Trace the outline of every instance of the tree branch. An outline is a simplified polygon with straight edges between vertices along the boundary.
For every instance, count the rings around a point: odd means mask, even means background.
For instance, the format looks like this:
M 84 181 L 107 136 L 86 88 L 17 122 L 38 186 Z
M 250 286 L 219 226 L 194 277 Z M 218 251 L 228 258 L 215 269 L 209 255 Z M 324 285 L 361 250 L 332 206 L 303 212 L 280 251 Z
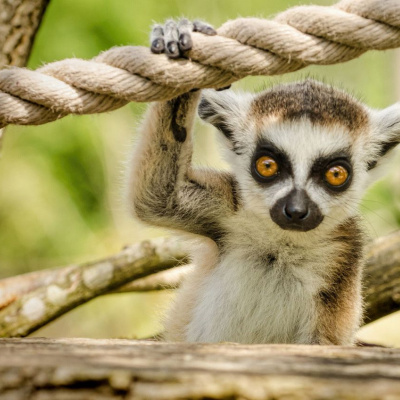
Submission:
M 151 241 L 145 241 L 125 249 L 120 253 L 112 257 L 100 261 L 79 266 L 71 266 L 58 270 L 50 272 L 47 284 L 25 294 L 13 301 L 0 312 L 0 337 L 25 336 L 70 310 L 98 296 L 113 290 L 129 282 L 172 267 L 188 261 L 186 255 L 178 243 L 170 239 L 159 239 Z M 20 282 L 19 288 L 29 289 L 29 285 L 36 286 L 31 279 L 33 275 L 29 275 L 27 283 Z M 42 282 L 47 279 L 40 271 L 37 275 Z M 9 301 L 13 298 L 9 289 L 7 294 Z M 9 278 L 9 284 L 14 278 Z M 3 291 L 6 287 L 3 281 Z M 14 284 L 19 281 L 15 279 Z
M 190 264 L 174 267 L 173 269 L 160 272 L 131 282 L 116 289 L 110 293 L 142 292 L 156 291 L 163 290 L 170 290 L 177 289 L 180 285 L 184 278 L 190 271 L 194 266 Z
M 5 308 L 9 305 L 23 296 L 43 287 L 53 285 L 62 280 L 73 271 L 86 266 L 71 265 L 61 268 L 42 270 L 10 277 L 0 280 L 0 310 Z M 109 292 L 110 293 L 143 292 L 176 289 L 180 284 L 184 277 L 191 270 L 191 265 L 181 265 L 180 259 L 175 259 L 176 266 L 172 264 L 173 269 L 152 274 L 148 276 L 130 282 Z M 105 262 L 107 259 L 92 264 L 94 265 Z M 114 256 L 119 258 L 119 255 Z M 125 249 L 122 253 L 126 252 Z

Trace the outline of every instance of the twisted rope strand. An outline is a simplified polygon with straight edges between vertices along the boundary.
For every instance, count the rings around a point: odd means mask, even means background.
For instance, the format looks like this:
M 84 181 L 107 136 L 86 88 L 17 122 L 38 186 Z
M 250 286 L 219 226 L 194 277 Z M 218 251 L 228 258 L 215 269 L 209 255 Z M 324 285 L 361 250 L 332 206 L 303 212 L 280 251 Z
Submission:
M 10 124 L 33 125 L 46 123 L 70 114 L 86 114 L 110 111 L 123 106 L 130 101 L 142 102 L 167 100 L 195 88 L 224 87 L 248 75 L 275 75 L 294 71 L 312 64 L 325 65 L 348 61 L 357 57 L 369 50 L 381 50 L 400 47 L 400 2 L 396 0 L 343 0 L 331 7 L 313 6 L 294 7 L 280 14 L 273 21 L 254 18 L 241 18 L 227 22 L 219 28 L 217 36 L 207 36 L 193 32 L 193 48 L 188 53 L 188 59 L 171 60 L 164 55 L 154 55 L 146 47 L 116 47 L 100 54 L 92 60 L 68 59 L 48 64 L 34 71 L 20 68 L 4 69 L 0 71 L 0 128 Z

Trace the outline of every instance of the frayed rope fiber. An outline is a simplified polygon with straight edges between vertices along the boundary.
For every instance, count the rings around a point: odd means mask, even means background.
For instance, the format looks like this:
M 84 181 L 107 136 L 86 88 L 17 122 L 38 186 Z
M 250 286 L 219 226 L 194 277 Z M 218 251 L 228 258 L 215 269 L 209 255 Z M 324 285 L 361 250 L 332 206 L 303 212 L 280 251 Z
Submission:
M 86 114 L 106 112 L 121 107 L 130 101 L 142 102 L 166 100 L 195 88 L 221 88 L 249 75 L 276 75 L 298 70 L 311 64 L 328 65 L 347 61 L 359 56 L 368 50 L 381 50 L 400 47 L 400 0 L 343 0 L 333 6 L 302 6 L 289 9 L 272 20 L 244 18 L 229 21 L 220 27 L 216 36 L 207 36 L 196 32 L 192 33 L 193 47 L 187 54 L 188 59 L 171 60 L 164 55 L 154 55 L 145 47 L 116 47 L 102 53 L 92 60 L 68 59 L 48 64 L 34 71 L 21 68 L 7 68 L 0 71 L 0 129 L 8 124 L 29 125 L 43 124 L 60 118 L 68 114 Z

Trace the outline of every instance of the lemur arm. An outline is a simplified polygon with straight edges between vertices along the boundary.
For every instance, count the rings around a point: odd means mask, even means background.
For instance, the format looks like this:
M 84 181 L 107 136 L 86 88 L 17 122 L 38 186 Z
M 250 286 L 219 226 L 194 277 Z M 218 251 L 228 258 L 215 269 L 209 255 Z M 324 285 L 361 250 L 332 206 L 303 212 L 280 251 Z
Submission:
M 130 200 L 134 214 L 143 221 L 160 226 L 182 230 L 208 237 L 217 242 L 223 234 L 222 219 L 230 213 L 234 212 L 237 205 L 234 179 L 229 173 L 219 172 L 211 170 L 195 169 L 191 166 L 192 150 L 192 128 L 200 92 L 188 93 L 169 101 L 154 103 L 148 109 L 142 128 L 140 142 L 133 155 L 130 180 Z

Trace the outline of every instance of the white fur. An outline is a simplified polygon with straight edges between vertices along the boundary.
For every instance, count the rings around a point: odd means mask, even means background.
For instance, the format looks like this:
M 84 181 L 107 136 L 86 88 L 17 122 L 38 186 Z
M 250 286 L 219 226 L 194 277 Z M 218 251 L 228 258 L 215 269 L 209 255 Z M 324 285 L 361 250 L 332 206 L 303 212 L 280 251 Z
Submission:
M 330 271 L 326 268 L 329 261 L 338 249 L 337 245 L 328 245 L 322 240 L 307 240 L 305 234 L 299 233 L 295 242 L 281 234 L 267 217 L 248 211 L 244 211 L 225 222 L 230 227 L 227 248 L 216 266 L 204 280 L 192 318 L 187 328 L 186 340 L 192 342 L 212 342 L 229 341 L 245 343 L 312 343 L 316 322 L 315 301 L 317 293 L 323 288 L 324 278 Z M 271 266 L 268 261 L 269 254 L 277 259 Z

